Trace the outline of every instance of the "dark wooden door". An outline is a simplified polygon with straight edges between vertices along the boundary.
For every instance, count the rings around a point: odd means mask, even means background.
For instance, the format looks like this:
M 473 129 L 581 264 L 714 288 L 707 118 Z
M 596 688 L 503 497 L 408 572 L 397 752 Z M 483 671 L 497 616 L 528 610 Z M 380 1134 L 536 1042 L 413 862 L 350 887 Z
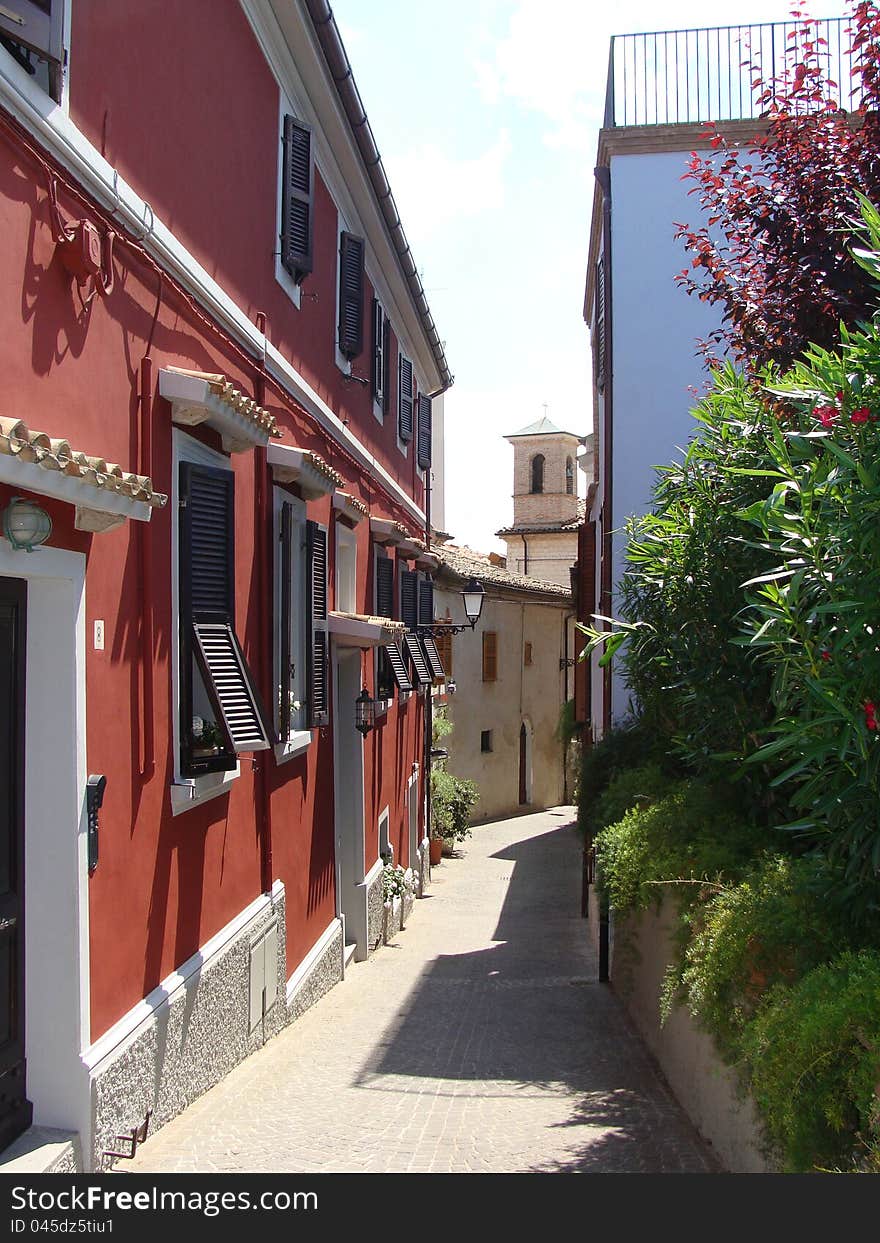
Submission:
M 24 731 L 26 584 L 19 580 L 0 578 L 0 1150 L 30 1125 L 32 1110 L 26 1097 L 24 987 Z
M 519 742 L 519 804 L 523 805 L 527 803 L 527 732 L 524 722 L 521 726 Z

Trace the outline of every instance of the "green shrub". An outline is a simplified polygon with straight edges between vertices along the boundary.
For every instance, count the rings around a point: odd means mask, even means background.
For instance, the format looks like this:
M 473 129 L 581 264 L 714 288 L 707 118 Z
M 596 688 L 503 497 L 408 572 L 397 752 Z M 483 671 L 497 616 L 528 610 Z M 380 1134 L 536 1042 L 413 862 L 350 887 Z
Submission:
M 743 1028 L 761 1005 L 769 988 L 778 983 L 793 983 L 815 967 L 831 960 L 851 943 L 846 925 L 820 896 L 828 886 L 827 865 L 818 857 L 795 859 L 773 855 L 754 865 L 740 883 L 717 893 L 688 913 L 689 935 L 682 963 L 670 968 L 664 990 L 663 1013 L 668 1015 L 673 999 L 679 996 L 704 1028 L 713 1034 L 723 1054 L 735 1060 Z
M 880 1134 L 876 1091 L 880 1074 L 880 953 L 874 950 L 845 953 L 832 963 L 818 967 L 791 986 L 777 985 L 743 1034 L 744 1054 L 754 1096 L 772 1142 L 788 1170 L 798 1172 L 839 1167 L 847 1168 L 877 1141 Z
M 591 813 L 591 819 L 596 832 L 620 820 L 633 807 L 647 807 L 670 792 L 671 781 L 658 764 L 650 763 L 620 771 L 614 775 L 604 792 L 595 800 Z
M 578 829 L 586 836 L 595 834 L 599 826 L 594 815 L 594 809 L 598 800 L 616 776 L 643 765 L 652 757 L 657 757 L 657 751 L 649 731 L 639 722 L 632 721 L 608 731 L 602 739 L 583 748 L 581 756 L 581 768 L 579 784 Z
M 448 842 L 462 841 L 471 835 L 469 824 L 471 810 L 480 798 L 478 788 L 472 781 L 458 778 L 448 772 L 435 767 L 431 772 L 432 825 L 432 835 L 442 837 Z
M 661 886 L 670 881 L 682 881 L 679 891 L 686 902 L 696 901 L 703 889 L 709 891 L 724 880 L 738 879 L 763 843 L 763 833 L 751 825 L 743 823 L 731 809 L 736 805 L 729 790 L 697 781 L 671 783 L 666 794 L 649 804 L 636 804 L 617 822 L 604 827 L 596 838 L 598 875 L 616 912 L 642 909 L 660 900 Z

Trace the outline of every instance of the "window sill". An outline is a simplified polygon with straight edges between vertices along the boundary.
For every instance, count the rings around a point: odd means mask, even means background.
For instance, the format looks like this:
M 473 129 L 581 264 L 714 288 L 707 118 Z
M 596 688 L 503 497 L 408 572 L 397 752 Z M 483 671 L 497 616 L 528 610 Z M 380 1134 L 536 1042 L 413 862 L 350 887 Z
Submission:
M 374 716 L 377 723 L 380 718 L 386 718 L 390 707 L 394 700 L 389 698 L 390 699 L 378 700 L 375 701 L 375 709 Z
M 293 733 L 286 741 L 275 744 L 274 751 L 276 763 L 281 764 L 303 753 L 312 742 L 313 734 L 311 730 L 301 730 Z
M 176 816 L 212 799 L 227 793 L 230 789 L 232 784 L 240 775 L 240 762 L 235 769 L 225 772 L 213 773 L 190 779 L 181 778 L 170 786 L 172 816 Z

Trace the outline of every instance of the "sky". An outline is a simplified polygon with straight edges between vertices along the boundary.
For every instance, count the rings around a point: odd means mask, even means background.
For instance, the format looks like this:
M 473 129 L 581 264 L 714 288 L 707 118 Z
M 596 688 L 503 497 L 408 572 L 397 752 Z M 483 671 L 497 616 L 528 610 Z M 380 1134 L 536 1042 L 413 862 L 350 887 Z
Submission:
M 512 522 L 513 447 L 502 438 L 546 415 L 561 429 L 583 435 L 592 429 L 590 350 L 583 309 L 595 160 L 604 107 L 610 38 L 612 34 L 790 20 L 791 0 L 723 0 L 709 10 L 701 0 L 673 0 L 663 5 L 635 0 L 603 5 L 584 0 L 446 0 L 440 5 L 404 0 L 330 0 L 456 384 L 446 395 L 446 529 L 457 541 L 484 552 L 506 550 L 494 532 Z M 844 10 L 840 2 L 809 10 L 819 17 L 839 16 Z M 584 495 L 585 479 L 578 471 L 579 494 Z

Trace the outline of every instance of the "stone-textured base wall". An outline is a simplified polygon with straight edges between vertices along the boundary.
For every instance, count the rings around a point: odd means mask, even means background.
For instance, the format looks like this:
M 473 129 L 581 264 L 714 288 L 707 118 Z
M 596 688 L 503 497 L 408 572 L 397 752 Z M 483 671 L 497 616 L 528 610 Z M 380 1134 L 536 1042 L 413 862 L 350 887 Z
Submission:
M 340 926 L 337 933 L 329 942 L 303 981 L 296 989 L 287 1004 L 289 1022 L 298 1018 L 342 979 L 343 934 Z
M 699 1028 L 685 1007 L 676 1006 L 664 1024 L 660 1025 L 659 1000 L 666 966 L 674 957 L 673 937 L 676 917 L 674 900 L 665 897 L 660 909 L 618 920 L 613 940 L 610 972 L 613 989 L 619 994 L 643 1038 L 658 1062 L 674 1093 L 702 1136 L 711 1144 L 724 1168 L 733 1173 L 771 1173 L 777 1168 L 764 1155 L 760 1122 L 751 1099 L 742 1095 L 735 1073 L 721 1059 L 710 1036 Z M 590 894 L 590 923 L 594 926 L 599 901 L 593 889 Z
M 370 884 L 368 892 L 368 939 L 367 950 L 368 954 L 373 952 L 383 941 L 384 913 L 382 873 L 381 869 Z

